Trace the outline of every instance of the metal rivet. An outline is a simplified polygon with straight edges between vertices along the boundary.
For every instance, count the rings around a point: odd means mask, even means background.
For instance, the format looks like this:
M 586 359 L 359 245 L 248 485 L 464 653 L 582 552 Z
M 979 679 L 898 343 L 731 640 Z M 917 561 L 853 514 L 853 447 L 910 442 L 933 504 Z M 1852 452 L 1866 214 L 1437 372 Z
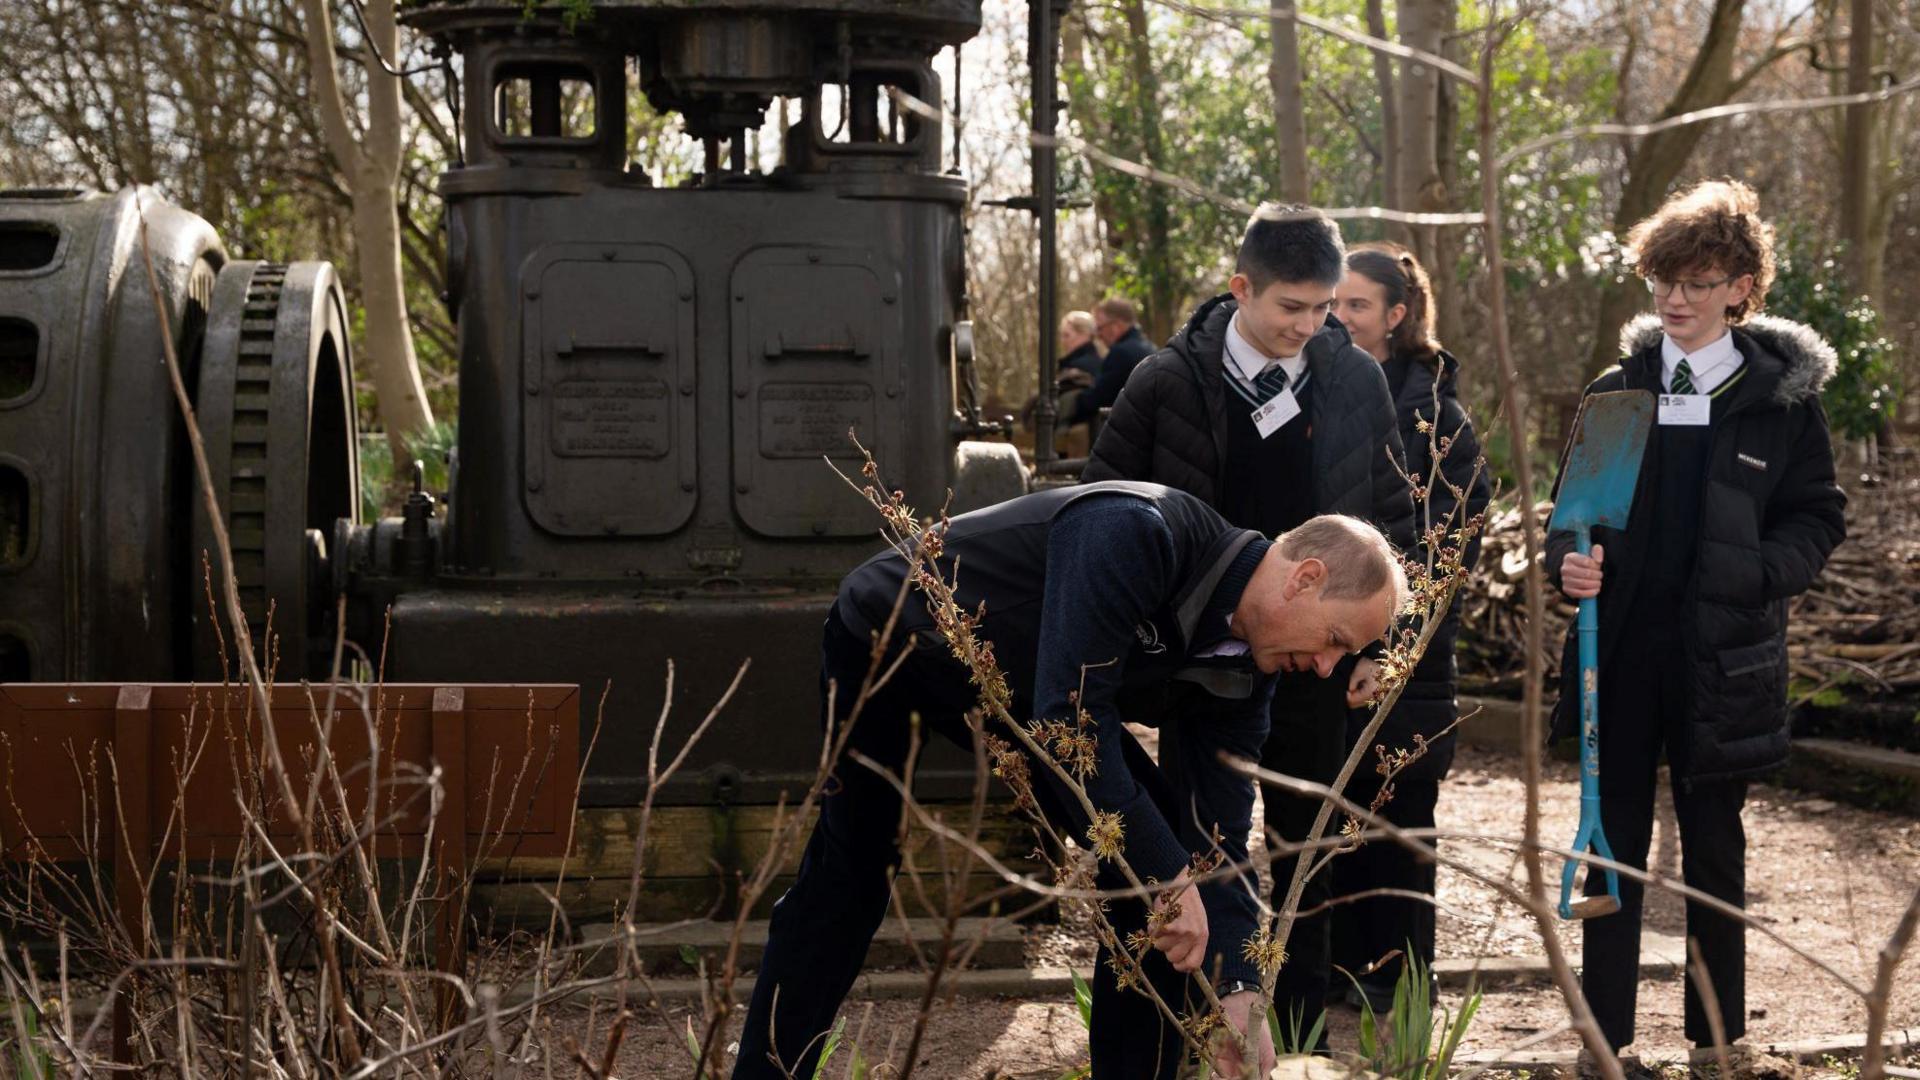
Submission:
M 541 491 L 543 484 L 539 478 L 529 478 L 526 485 L 528 490 L 534 492 Z
M 897 302 L 897 296 L 893 294 L 886 294 L 882 296 L 883 303 L 891 305 Z
M 890 398 L 898 397 L 900 392 L 899 387 L 888 387 L 885 394 Z
M 750 486 L 746 484 L 740 484 L 736 486 L 736 493 L 741 494 L 746 494 L 750 491 Z
M 606 535 L 617 535 L 619 532 L 619 526 L 614 523 L 608 523 L 603 526 L 603 530 Z
M 531 385 L 526 388 L 526 394 L 530 397 L 535 397 L 539 396 L 540 388 L 538 385 Z
M 735 294 L 734 299 L 737 302 L 745 302 L 746 298 L 746 294 Z
M 829 527 L 828 523 L 817 521 L 812 524 L 812 531 L 815 536 L 824 536 L 828 531 Z
M 683 396 L 691 396 L 694 392 L 694 385 L 690 382 L 683 382 L 680 387 L 680 391 Z
M 735 390 L 735 396 L 741 399 L 745 399 L 749 393 L 748 389 L 743 387 Z
M 540 295 L 539 288 L 530 286 L 526 290 L 525 294 L 528 299 L 538 299 Z
M 694 297 L 693 291 L 689 289 L 680 291 L 679 298 L 683 301 L 692 301 Z
M 694 491 L 696 486 L 694 482 L 690 480 L 686 480 L 681 482 L 681 487 L 683 491 L 690 492 Z
M 821 262 L 821 255 L 817 253 L 808 253 L 807 258 L 809 263 L 817 263 Z
M 617 254 L 616 249 L 610 247 L 602 249 L 602 255 L 603 259 L 610 261 L 614 260 Z

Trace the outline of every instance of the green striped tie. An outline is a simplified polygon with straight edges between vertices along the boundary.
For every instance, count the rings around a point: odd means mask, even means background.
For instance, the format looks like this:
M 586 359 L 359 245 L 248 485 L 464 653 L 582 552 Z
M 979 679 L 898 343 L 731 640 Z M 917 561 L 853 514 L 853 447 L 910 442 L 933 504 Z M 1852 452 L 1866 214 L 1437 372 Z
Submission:
M 1689 395 L 1697 393 L 1692 379 L 1692 372 L 1688 361 L 1683 358 L 1676 366 L 1675 370 L 1670 383 L 1670 393 L 1676 395 Z

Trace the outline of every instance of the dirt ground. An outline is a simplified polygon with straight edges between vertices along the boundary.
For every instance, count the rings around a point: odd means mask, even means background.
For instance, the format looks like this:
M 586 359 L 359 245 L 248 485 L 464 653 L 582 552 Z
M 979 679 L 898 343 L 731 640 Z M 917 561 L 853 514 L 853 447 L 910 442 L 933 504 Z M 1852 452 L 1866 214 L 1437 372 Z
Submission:
M 1920 822 L 1848 807 L 1768 785 L 1755 785 L 1746 806 L 1750 908 L 1764 925 L 1860 985 L 1871 982 L 1875 954 L 1920 880 Z M 1070 997 L 1053 1000 L 964 999 L 939 1002 L 922 1042 L 918 1075 L 943 1078 L 1056 1077 L 1085 1061 L 1085 1033 Z M 1866 1013 L 1857 996 L 1756 930 L 1748 939 L 1749 1040 L 1757 1043 L 1800 1040 L 1863 1031 Z M 1439 950 L 1442 957 L 1521 956 L 1541 953 L 1533 923 L 1492 891 L 1444 865 L 1439 874 Z M 1439 803 L 1439 828 L 1461 834 L 1518 835 L 1523 792 L 1518 757 L 1463 748 Z M 1530 985 L 1490 990 L 1462 1051 L 1501 1049 L 1563 1023 L 1566 1007 L 1551 986 Z M 656 1017 L 629 1032 L 615 1073 L 624 1077 L 682 1077 L 691 1074 L 684 1027 L 691 1013 L 679 1010 L 671 1032 Z M 1639 1051 L 1653 1059 L 1684 1058 L 1680 974 L 1644 979 L 1639 996 Z M 868 1062 L 901 1058 L 917 1006 L 913 1002 L 849 1003 L 846 1016 Z M 1545 836 L 1559 843 L 1572 836 L 1577 815 L 1574 769 L 1550 762 L 1551 787 L 1544 809 Z M 1029 954 L 1045 962 L 1090 962 L 1091 950 L 1065 925 L 1035 928 Z M 1920 1026 L 1920 959 L 1910 959 L 1896 982 L 1893 1027 Z M 1654 842 L 1653 869 L 1679 877 L 1679 854 L 1670 803 L 1664 798 Z M 1684 934 L 1683 904 L 1676 895 L 1657 891 L 1650 897 L 1646 926 L 1678 936 Z M 1510 854 L 1458 839 L 1445 845 L 1446 852 L 1502 877 L 1509 873 Z M 1351 1046 L 1355 1024 L 1351 1010 L 1335 1009 L 1335 1045 Z M 565 1023 L 588 1046 L 604 1045 L 602 1036 L 587 1036 L 588 1014 L 580 1009 Z M 1576 1037 L 1563 1033 L 1544 1045 L 1552 1050 L 1577 1048 Z M 1578 950 L 1580 934 L 1574 928 L 1563 934 L 1567 948 Z

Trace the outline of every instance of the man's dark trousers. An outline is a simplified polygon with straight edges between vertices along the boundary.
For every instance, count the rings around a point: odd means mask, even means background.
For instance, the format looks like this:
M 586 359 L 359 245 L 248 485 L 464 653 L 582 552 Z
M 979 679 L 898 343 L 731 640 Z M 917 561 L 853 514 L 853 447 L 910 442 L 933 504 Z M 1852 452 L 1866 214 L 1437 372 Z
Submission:
M 1276 686 L 1270 715 L 1271 725 L 1262 760 L 1263 768 L 1315 782 L 1331 785 L 1347 755 L 1345 690 L 1355 662 L 1348 658 L 1325 680 L 1310 672 L 1284 673 Z M 1329 985 L 1331 954 L 1330 920 L 1325 911 L 1295 921 L 1286 945 L 1287 958 L 1276 983 L 1274 1005 L 1284 1033 L 1289 1031 L 1292 1016 L 1299 1015 L 1299 1032 L 1304 1036 L 1322 1014 Z M 1270 844 L 1273 833 L 1296 842 L 1304 840 L 1321 806 L 1321 799 L 1289 796 L 1266 787 L 1262 793 Z M 1308 878 L 1297 910 L 1304 912 L 1325 906 L 1331 895 L 1331 876 L 1324 870 Z M 1272 863 L 1274 909 L 1281 909 L 1298 859 L 1282 858 Z M 1337 836 L 1343 817 L 1337 809 L 1330 818 L 1323 836 Z
M 872 939 L 886 916 L 903 802 L 887 780 L 845 756 L 838 764 L 821 802 L 820 821 L 806 847 L 796 882 L 773 908 L 767 949 L 758 974 L 733 1076 L 738 1080 L 812 1075 L 824 1037 L 861 968 Z M 973 737 L 963 714 L 976 703 L 975 694 L 943 651 L 923 647 L 862 707 L 847 745 L 899 773 L 908 756 L 911 715 L 918 713 L 925 727 L 972 749 Z M 1174 1077 L 1185 1056 L 1177 1034 L 1163 1023 L 1153 1003 L 1137 991 L 1119 989 L 1103 946 L 1093 979 L 1093 1018 L 1090 1045 L 1094 1080 Z M 822 692 L 835 680 L 836 731 L 844 722 L 870 666 L 870 646 L 845 627 L 836 612 L 829 615 L 823 634 Z M 1177 820 L 1177 797 L 1144 750 L 1129 734 L 1124 745 L 1129 766 L 1170 820 Z M 1150 981 L 1176 1010 L 1185 1012 L 1192 979 L 1175 971 L 1158 950 L 1149 950 L 1144 966 Z M 1110 900 L 1108 916 L 1120 938 L 1145 925 L 1146 905 L 1136 900 Z M 1030 766 L 1041 808 L 1054 823 L 1069 820 L 1058 809 L 1062 793 L 1046 780 L 1037 761 Z M 1104 863 L 1097 885 L 1119 889 L 1125 883 Z M 768 1059 L 775 1047 L 785 1072 Z
M 1744 780 L 1717 780 L 1696 784 L 1685 781 L 1684 724 L 1688 690 L 1684 647 L 1677 631 L 1678 619 L 1635 619 L 1637 630 L 1603 669 L 1600 687 L 1600 780 L 1603 824 L 1616 860 L 1644 870 L 1650 846 L 1657 790 L 1657 767 L 1664 747 L 1675 778 L 1672 788 L 1682 856 L 1682 877 L 1689 887 L 1744 908 L 1744 833 L 1740 816 L 1747 786 Z M 1616 1050 L 1634 1040 L 1644 886 L 1623 874 L 1620 878 L 1621 911 L 1583 922 L 1583 990 L 1606 1037 Z M 1696 942 L 1712 984 L 1727 1042 L 1745 1034 L 1744 976 L 1745 948 L 1743 923 L 1690 900 L 1686 904 L 1686 934 Z M 1685 985 L 1684 1031 L 1697 1046 L 1712 1046 L 1713 1035 L 1690 964 Z M 1605 873 L 1594 871 L 1587 876 L 1587 894 L 1605 893 Z

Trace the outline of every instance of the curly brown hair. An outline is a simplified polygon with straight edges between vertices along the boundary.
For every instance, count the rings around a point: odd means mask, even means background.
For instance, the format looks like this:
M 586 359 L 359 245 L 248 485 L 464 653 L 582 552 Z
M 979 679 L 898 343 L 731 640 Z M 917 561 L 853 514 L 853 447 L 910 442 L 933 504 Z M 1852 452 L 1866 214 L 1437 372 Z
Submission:
M 1758 194 L 1747 184 L 1731 179 L 1702 181 L 1669 197 L 1655 213 L 1634 226 L 1625 241 L 1636 275 L 1675 282 L 1692 273 L 1715 272 L 1733 277 L 1752 274 L 1753 286 L 1745 300 L 1726 309 L 1727 322 L 1737 324 L 1761 310 L 1775 275 L 1774 229 L 1758 215 Z

